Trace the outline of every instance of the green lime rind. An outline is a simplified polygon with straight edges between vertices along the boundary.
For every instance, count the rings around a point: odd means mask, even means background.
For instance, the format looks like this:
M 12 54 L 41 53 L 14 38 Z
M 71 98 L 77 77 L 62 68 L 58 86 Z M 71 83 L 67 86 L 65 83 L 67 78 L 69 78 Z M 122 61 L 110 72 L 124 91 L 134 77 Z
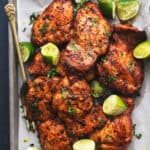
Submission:
M 30 42 L 20 42 L 19 44 L 22 57 L 23 61 L 23 62 L 27 62 L 31 56 L 35 53 L 35 46 Z
M 97 98 L 101 96 L 105 89 L 104 88 L 102 85 L 100 85 L 99 81 L 95 80 L 94 79 L 91 83 L 91 93 L 93 97 Z
M 60 52 L 58 48 L 55 44 L 51 43 L 49 43 L 41 47 L 41 53 L 45 61 L 53 65 L 57 65 L 58 62 L 60 57 Z
M 116 14 L 116 6 L 115 1 L 111 0 L 100 0 L 99 2 L 99 6 L 105 16 L 109 18 L 114 19 Z
M 140 6 L 140 2 L 137 0 L 120 0 L 116 2 L 117 14 L 120 20 L 123 21 L 127 21 L 132 19 L 138 14 Z
M 143 59 L 150 58 L 150 41 L 146 41 L 144 42 L 143 42 L 137 45 L 135 49 L 133 50 L 133 54 L 135 58 L 139 59 Z
M 93 140 L 89 139 L 82 139 L 80 140 L 79 140 L 73 144 L 73 150 L 95 150 L 96 146 L 95 142 Z
M 112 95 L 110 96 L 104 101 L 103 106 L 103 112 L 108 115 L 114 116 L 122 114 L 127 108 L 127 106 L 121 98 L 117 95 Z

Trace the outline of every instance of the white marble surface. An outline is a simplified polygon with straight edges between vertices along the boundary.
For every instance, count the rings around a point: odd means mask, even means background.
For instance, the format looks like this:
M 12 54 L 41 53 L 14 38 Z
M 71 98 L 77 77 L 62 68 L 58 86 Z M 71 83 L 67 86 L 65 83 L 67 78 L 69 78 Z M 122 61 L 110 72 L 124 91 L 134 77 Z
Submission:
M 150 150 L 150 60 L 146 60 L 148 61 L 145 61 L 145 77 L 142 89 L 141 90 L 141 96 L 136 99 L 136 106 L 132 116 L 133 120 L 133 123 L 137 124 L 137 132 L 138 132 L 142 133 L 142 137 L 139 141 L 133 137 L 132 143 L 129 145 L 128 150 Z M 30 41 L 31 26 L 27 25 L 29 24 L 29 17 L 33 12 L 38 13 L 42 11 L 47 5 L 51 0 L 18 0 L 17 7 L 18 7 L 17 12 L 18 10 L 18 22 L 19 40 L 22 41 Z M 19 150 L 26 150 L 27 147 L 32 143 L 34 143 L 36 147 L 40 150 L 41 149 L 38 140 L 37 135 L 32 133 L 27 132 L 24 121 L 22 118 L 23 115 L 21 109 L 19 109 L 19 128 L 18 132 L 19 136 L 18 135 L 19 145 Z M 133 24 L 141 29 L 145 30 L 147 33 L 148 38 L 150 39 L 150 0 L 140 0 L 141 2 L 141 7 L 139 15 L 135 19 Z M 24 142 L 24 138 L 28 138 L 30 142 L 24 143 Z M 24 28 L 25 26 L 28 30 L 25 32 L 21 32 Z M 21 82 L 17 83 L 20 85 Z M 20 82 L 20 77 L 19 80 Z

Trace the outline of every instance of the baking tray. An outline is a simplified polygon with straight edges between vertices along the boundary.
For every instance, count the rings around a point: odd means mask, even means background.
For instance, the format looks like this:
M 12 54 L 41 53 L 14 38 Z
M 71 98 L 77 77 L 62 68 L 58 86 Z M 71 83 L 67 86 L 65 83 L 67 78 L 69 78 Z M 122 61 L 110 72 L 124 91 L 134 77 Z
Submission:
M 9 92 L 10 90 L 9 97 L 9 102 L 10 122 L 10 150 L 25 150 L 24 147 L 20 146 L 20 135 L 25 133 L 23 130 L 22 133 L 19 133 L 19 121 L 20 116 L 19 101 L 20 103 L 19 97 L 20 85 L 21 85 L 17 60 L 16 54 L 14 49 L 12 35 L 9 26 Z M 149 102 L 150 94 L 150 60 L 146 60 L 148 61 L 145 61 L 145 78 L 142 89 L 141 90 L 141 96 L 137 98 L 136 105 L 136 107 L 133 113 L 133 123 L 137 123 L 137 132 L 139 132 L 143 134 L 143 136 L 141 140 L 137 140 L 133 138 L 133 140 L 128 149 L 129 150 L 150 150 L 150 144 L 149 146 L 150 138 L 150 133 L 149 135 L 150 127 L 150 112 L 149 114 L 150 108 L 150 100 Z M 148 11 L 150 4 L 150 0 L 141 0 L 141 2 L 145 4 L 142 7 L 142 12 L 140 12 L 140 14 L 136 19 L 134 25 L 138 26 L 141 29 L 143 29 L 147 31 L 148 39 L 150 39 L 150 11 Z M 17 4 L 24 0 L 9 0 L 9 3 L 12 3 L 16 5 L 16 7 L 19 5 Z M 21 121 L 21 125 L 25 126 L 25 122 Z

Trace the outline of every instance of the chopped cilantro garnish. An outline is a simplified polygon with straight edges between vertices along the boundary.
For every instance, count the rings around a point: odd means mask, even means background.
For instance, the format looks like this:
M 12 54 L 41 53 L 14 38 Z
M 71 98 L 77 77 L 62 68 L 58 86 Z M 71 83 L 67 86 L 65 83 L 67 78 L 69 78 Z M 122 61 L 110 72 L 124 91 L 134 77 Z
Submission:
M 92 24 L 93 25 L 97 23 L 98 22 L 98 18 L 88 18 L 88 19 Z
M 23 32 L 27 31 L 26 30 L 26 27 L 24 27 L 22 31 Z
M 131 72 L 133 72 L 133 63 L 131 59 L 128 64 L 128 70 Z
M 64 87 L 61 89 L 62 99 L 64 99 L 66 98 L 66 89 Z
M 41 35 L 44 35 L 45 34 L 48 27 L 48 24 L 44 24 L 39 31 L 40 31 Z
M 31 104 L 32 109 L 37 109 L 38 105 L 35 101 L 34 103 Z
M 58 70 L 54 68 L 50 70 L 47 75 L 48 78 L 51 78 L 58 75 L 59 74 L 59 70 Z
M 122 52 L 120 52 L 120 56 L 123 57 L 124 55 L 124 53 Z
M 76 109 L 72 107 L 70 107 L 69 106 L 68 111 L 71 116 L 75 115 L 76 111 Z
M 111 34 L 105 27 L 105 32 L 108 38 L 109 37 L 111 36 Z
M 102 56 L 101 59 L 102 62 L 106 62 L 107 61 L 106 56 Z
M 32 15 L 30 15 L 30 20 L 29 25 L 33 24 L 35 20 L 36 20 L 39 15 L 35 15 L 35 13 L 32 13 Z
M 117 79 L 117 77 L 112 76 L 108 75 L 107 78 L 109 82 L 114 81 L 118 80 Z
M 71 44 L 70 47 L 75 51 L 79 50 L 78 49 L 74 44 Z
M 102 118 L 98 117 L 97 119 L 101 125 L 104 125 L 104 120 Z
M 137 134 L 135 130 L 136 130 L 136 124 L 134 124 L 132 129 L 133 137 L 134 135 L 137 139 L 141 139 L 142 138 L 142 134 L 141 133 Z
M 22 116 L 23 119 L 27 120 L 28 119 L 27 116 Z
M 93 21 L 93 23 L 97 23 L 98 22 L 98 18 L 94 18 Z
M 77 10 L 81 8 L 88 0 L 82 0 L 81 2 L 77 4 L 76 9 Z

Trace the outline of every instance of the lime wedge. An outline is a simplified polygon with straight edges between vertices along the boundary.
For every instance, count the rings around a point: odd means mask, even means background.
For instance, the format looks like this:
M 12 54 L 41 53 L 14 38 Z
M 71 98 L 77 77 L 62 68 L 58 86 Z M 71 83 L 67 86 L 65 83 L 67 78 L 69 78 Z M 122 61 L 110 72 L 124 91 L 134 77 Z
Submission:
M 22 57 L 23 61 L 23 62 L 27 62 L 29 60 L 30 56 L 34 54 L 35 52 L 35 48 L 33 44 L 29 42 L 20 42 L 19 44 Z
M 117 95 L 113 95 L 109 96 L 104 102 L 103 105 L 103 111 L 105 114 L 115 116 L 120 114 L 124 112 L 127 108 L 127 107 L 123 100 Z
M 87 0 L 75 0 L 76 3 L 81 3 Z
M 93 140 L 89 139 L 82 139 L 80 140 L 79 140 L 73 144 L 73 150 L 95 150 L 95 146 L 96 148 L 95 143 Z
M 116 8 L 115 1 L 111 0 L 99 0 L 99 5 L 104 15 L 109 18 L 114 19 L 115 17 L 115 12 Z
M 144 42 L 143 42 L 137 45 L 135 49 L 133 50 L 133 54 L 135 58 L 140 59 L 142 59 L 150 57 L 150 41 L 146 41 Z
M 104 91 L 104 87 L 101 85 L 100 85 L 99 81 L 95 80 L 94 79 L 91 83 L 91 93 L 93 97 L 97 98 L 101 96 L 101 95 Z
M 138 0 L 119 0 L 117 3 L 117 12 L 118 16 L 121 21 L 127 21 L 133 18 L 138 14 L 140 6 L 140 4 Z
M 47 61 L 47 62 L 52 64 L 53 65 L 57 65 L 58 61 L 59 61 L 60 53 L 60 52 L 58 48 L 55 44 L 51 43 L 49 43 L 41 47 L 41 53 L 45 61 Z

